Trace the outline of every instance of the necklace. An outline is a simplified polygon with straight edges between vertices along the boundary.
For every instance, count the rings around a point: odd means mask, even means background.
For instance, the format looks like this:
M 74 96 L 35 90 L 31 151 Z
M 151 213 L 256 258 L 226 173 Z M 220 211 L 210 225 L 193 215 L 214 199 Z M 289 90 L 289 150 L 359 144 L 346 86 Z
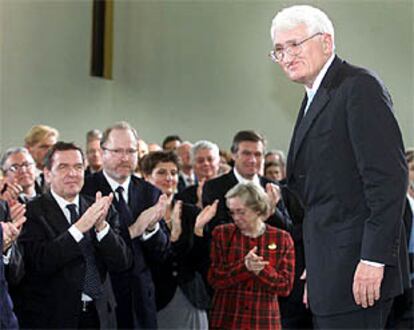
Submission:
M 252 238 L 256 238 L 260 236 L 264 233 L 266 229 L 266 225 L 262 222 L 260 223 L 260 227 L 256 233 L 254 233 L 242 232 L 243 235 Z

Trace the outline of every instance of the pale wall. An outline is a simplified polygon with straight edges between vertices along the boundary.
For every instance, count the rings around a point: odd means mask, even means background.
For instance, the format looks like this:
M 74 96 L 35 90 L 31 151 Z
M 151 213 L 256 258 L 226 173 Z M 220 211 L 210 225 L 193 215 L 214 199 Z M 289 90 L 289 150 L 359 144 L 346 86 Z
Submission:
M 115 28 L 114 81 L 108 81 L 89 77 L 91 21 L 91 1 L 0 0 L 0 143 L 1 149 L 22 143 L 22 137 L 33 124 L 44 123 L 59 128 L 63 139 L 83 143 L 84 133 L 91 128 L 103 128 L 116 120 L 129 120 L 146 140 L 160 142 L 166 134 L 176 133 L 192 141 L 203 138 L 212 140 L 227 148 L 234 133 L 240 129 L 251 128 L 259 130 L 267 136 L 270 146 L 286 149 L 304 88 L 287 81 L 278 68 L 269 61 L 267 56 L 271 43 L 268 31 L 274 12 L 293 1 L 137 1 L 115 0 Z M 337 53 L 352 63 L 366 66 L 378 72 L 390 90 L 407 145 L 414 145 L 414 60 L 413 1 L 312 1 L 330 15 L 336 27 Z

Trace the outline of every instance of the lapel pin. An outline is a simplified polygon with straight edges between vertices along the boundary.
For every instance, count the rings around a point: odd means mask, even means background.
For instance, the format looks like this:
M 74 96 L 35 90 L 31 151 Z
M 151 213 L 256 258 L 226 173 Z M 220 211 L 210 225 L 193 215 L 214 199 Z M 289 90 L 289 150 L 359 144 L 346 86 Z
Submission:
M 275 250 L 277 247 L 278 246 L 274 243 L 272 243 L 268 245 L 268 249 L 271 250 Z

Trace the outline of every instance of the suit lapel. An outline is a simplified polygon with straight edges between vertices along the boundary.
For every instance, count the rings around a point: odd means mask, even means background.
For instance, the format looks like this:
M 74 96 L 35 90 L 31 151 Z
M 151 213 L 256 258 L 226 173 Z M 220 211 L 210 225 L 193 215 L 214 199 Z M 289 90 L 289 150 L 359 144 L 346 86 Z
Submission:
M 308 110 L 306 115 L 302 119 L 300 122 L 295 136 L 294 145 L 293 161 L 294 161 L 303 141 L 307 134 L 313 123 L 320 114 L 324 109 L 330 98 L 326 89 L 320 86 L 317 93 Z
M 325 108 L 330 99 L 329 91 L 337 73 L 343 61 L 336 56 L 322 81 L 312 102 L 309 107 L 305 116 L 303 116 L 305 106 L 307 101 L 303 100 L 300 113 L 297 122 L 297 127 L 295 127 L 295 133 L 293 139 L 293 147 L 290 167 L 292 166 L 302 145 L 305 138 L 315 121 Z
M 97 186 L 99 187 L 99 191 L 101 191 L 102 195 L 105 196 L 109 195 L 112 191 L 113 192 L 111 187 L 107 181 L 103 173 L 103 171 L 100 171 L 100 172 L 96 174 L 98 181 L 98 182 Z
M 67 230 L 70 226 L 68 221 L 63 212 L 59 206 L 56 201 L 50 193 L 51 192 L 44 193 L 44 201 L 43 205 L 44 209 L 44 214 L 48 216 L 45 217 L 47 222 L 56 232 L 61 233 Z
M 305 93 L 296 121 L 292 137 L 289 148 L 287 163 L 287 177 L 289 177 L 292 172 L 293 168 L 292 169 L 293 161 L 293 156 L 295 153 L 295 143 L 297 131 L 300 124 L 303 118 L 304 112 L 307 102 L 307 97 L 306 93 Z

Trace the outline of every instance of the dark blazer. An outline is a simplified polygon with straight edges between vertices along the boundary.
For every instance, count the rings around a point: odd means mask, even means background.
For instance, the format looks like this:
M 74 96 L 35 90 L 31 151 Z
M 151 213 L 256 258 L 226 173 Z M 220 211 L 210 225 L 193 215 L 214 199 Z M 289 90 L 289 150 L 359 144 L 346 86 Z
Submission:
M 121 328 L 157 328 L 156 315 L 156 308 L 154 286 L 149 263 L 155 263 L 162 260 L 169 246 L 169 241 L 168 236 L 164 229 L 162 224 L 160 230 L 149 239 L 144 241 L 139 237 L 133 240 L 130 239 L 128 228 L 137 218 L 143 211 L 152 206 L 157 202 L 160 195 L 160 191 L 152 185 L 141 179 L 131 175 L 131 182 L 128 191 L 128 203 L 130 214 L 129 218 L 120 217 L 121 225 L 121 234 L 126 242 L 131 248 L 133 252 L 133 267 L 125 272 L 118 274 L 111 274 L 113 288 L 117 301 L 117 314 L 118 326 Z M 110 194 L 112 189 L 101 171 L 86 178 L 83 190 L 84 193 L 94 196 L 97 191 L 101 191 L 104 196 Z M 113 204 L 117 208 L 117 202 L 115 197 Z
M 13 306 L 12 302 L 8 293 L 8 289 L 7 282 L 5 276 L 4 270 L 3 259 L 1 255 L 0 266 L 0 329 L 18 329 L 18 323 L 15 315 L 13 312 Z M 3 251 L 3 230 L 0 224 L 0 251 Z
M 385 273 L 381 288 L 381 298 L 386 299 L 400 294 L 408 278 L 406 270 L 407 256 L 406 244 L 401 244 L 402 215 L 407 187 L 407 168 L 401 134 L 393 112 L 391 98 L 381 81 L 369 71 L 350 65 L 336 57 L 327 72 L 310 106 L 307 115 L 303 117 L 307 100 L 305 95 L 294 130 L 287 161 L 287 171 L 288 185 L 298 196 L 305 208 L 305 216 L 303 226 L 309 299 L 312 311 L 318 315 L 328 315 L 361 309 L 355 304 L 352 292 L 353 275 L 357 264 L 361 259 L 385 264 Z
M 16 311 L 23 328 L 74 328 L 78 326 L 81 309 L 81 297 L 86 269 L 86 263 L 79 244 L 73 238 L 68 230 L 70 225 L 56 201 L 49 192 L 27 203 L 26 221 L 19 239 L 23 249 L 26 274 L 19 287 L 20 291 L 16 303 Z M 123 240 L 117 233 L 119 226 L 118 215 L 114 210 L 110 210 L 107 220 L 111 227 L 107 235 L 98 243 L 94 229 L 89 230 L 94 249 L 96 262 L 104 292 L 95 302 L 102 328 L 115 327 L 114 301 L 109 300 L 111 293 L 104 290 L 109 288 L 104 284 L 107 278 L 108 270 L 120 271 L 130 266 L 131 262 L 131 255 Z M 80 214 L 83 214 L 93 201 L 89 198 L 80 196 Z
M 219 203 L 216 215 L 206 226 L 206 231 L 207 235 L 210 235 L 213 229 L 218 225 L 230 223 L 231 219 L 228 208 L 226 204 L 225 195 L 228 191 L 238 183 L 238 182 L 233 170 L 228 173 L 208 181 L 204 184 L 202 197 L 203 201 L 203 206 L 210 205 L 218 198 Z M 282 199 L 277 206 L 276 212 L 267 220 L 267 223 L 278 228 L 290 231 L 291 227 L 291 221 Z M 264 189 L 267 183 L 274 183 L 274 182 L 260 176 L 260 182 Z
M 5 276 L 8 283 L 11 296 L 13 297 L 13 286 L 18 284 L 24 275 L 24 264 L 22 256 L 21 248 L 17 242 L 13 242 L 12 246 L 10 248 L 10 254 L 9 263 L 6 265 L 4 265 Z M 8 205 L 6 201 L 0 201 L 0 222 L 6 222 L 10 221 L 10 213 Z
M 200 211 L 199 208 L 191 204 L 183 203 L 181 216 L 182 228 L 182 233 L 180 237 L 176 242 L 172 242 L 164 261 L 154 266 L 153 271 L 156 290 L 156 298 L 158 311 L 162 309 L 170 303 L 173 298 L 178 287 L 180 287 L 184 294 L 194 307 L 201 309 L 208 309 L 210 302 L 210 297 L 206 288 L 206 281 L 209 262 L 209 245 L 207 240 L 194 235 L 194 226 L 196 218 Z
M 195 184 L 190 186 L 181 191 L 179 190 L 178 194 L 176 195 L 176 199 L 181 200 L 186 203 L 196 205 L 198 201 L 197 191 L 198 187 L 198 183 Z

